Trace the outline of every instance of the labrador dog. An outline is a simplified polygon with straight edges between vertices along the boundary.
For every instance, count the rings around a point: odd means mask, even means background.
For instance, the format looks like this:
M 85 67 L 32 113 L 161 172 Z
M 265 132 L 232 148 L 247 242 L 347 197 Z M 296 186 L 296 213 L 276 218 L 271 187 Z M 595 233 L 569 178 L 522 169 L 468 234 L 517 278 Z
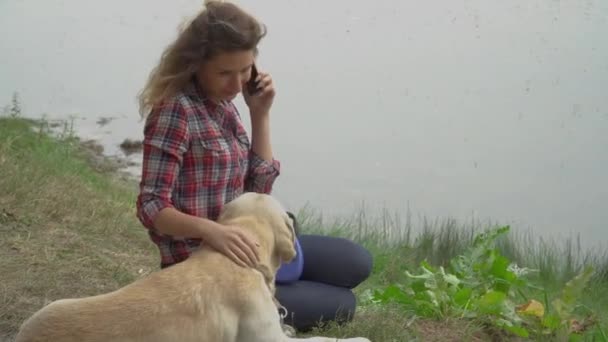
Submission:
M 43 341 L 66 342 L 268 342 L 306 341 L 313 342 L 371 342 L 365 338 L 336 339 L 323 337 L 293 338 L 286 336 L 282 330 L 277 305 L 274 301 L 274 276 L 281 262 L 292 260 L 295 256 L 294 242 L 295 238 L 294 224 L 281 204 L 273 196 L 251 192 L 243 194 L 224 206 L 218 221 L 224 224 L 235 225 L 247 230 L 259 240 L 260 265 L 257 269 L 240 267 L 218 252 L 210 248 L 203 248 L 195 252 L 186 260 L 173 266 L 153 273 L 113 292 L 85 298 L 57 300 L 42 308 L 23 323 L 15 342 L 34 342 Z

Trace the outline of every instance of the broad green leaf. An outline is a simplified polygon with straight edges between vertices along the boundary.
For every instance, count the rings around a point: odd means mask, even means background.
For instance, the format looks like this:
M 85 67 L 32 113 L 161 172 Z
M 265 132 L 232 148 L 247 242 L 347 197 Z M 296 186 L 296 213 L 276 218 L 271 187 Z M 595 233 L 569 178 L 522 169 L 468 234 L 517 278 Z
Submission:
M 415 314 L 422 317 L 431 318 L 440 318 L 439 310 L 433 305 L 430 302 L 426 301 L 416 301 L 414 307 Z
M 472 295 L 472 289 L 470 288 L 462 288 L 457 291 L 453 298 L 455 303 L 460 306 L 464 307 L 471 299 Z
M 501 308 L 503 303 L 506 298 L 506 294 L 502 292 L 494 291 L 489 291 L 482 296 L 479 300 L 477 304 L 479 309 L 482 313 L 487 313 L 498 314 L 501 312 Z
M 496 255 L 495 257 L 490 271 L 493 276 L 500 278 L 504 278 L 505 273 L 507 272 L 510 261 L 505 257 L 500 255 Z
M 497 279 L 494 284 L 493 289 L 493 290 L 507 294 L 508 294 L 511 287 L 511 285 L 506 281 L 501 279 Z
M 491 274 L 495 277 L 503 280 L 510 284 L 515 283 L 513 282 L 518 279 L 515 273 L 509 270 L 510 260 L 503 256 L 497 255 L 493 263 L 491 270 Z
M 427 290 L 424 280 L 416 280 L 412 282 L 411 281 L 410 287 L 414 292 L 419 293 L 417 292 L 422 292 Z
M 411 297 L 405 294 L 402 289 L 395 285 L 390 285 L 383 291 L 379 291 L 377 290 L 373 292 L 372 299 L 373 301 L 382 303 L 395 302 L 403 304 L 408 304 L 412 302 Z

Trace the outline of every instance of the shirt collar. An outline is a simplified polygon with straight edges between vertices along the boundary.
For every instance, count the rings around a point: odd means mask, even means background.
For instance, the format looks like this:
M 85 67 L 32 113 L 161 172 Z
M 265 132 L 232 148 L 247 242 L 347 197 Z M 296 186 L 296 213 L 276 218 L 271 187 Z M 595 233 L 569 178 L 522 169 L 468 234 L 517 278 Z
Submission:
M 186 95 L 197 101 L 203 102 L 208 111 L 215 113 L 213 112 L 217 112 L 218 106 L 223 108 L 228 106 L 228 101 L 221 101 L 218 103 L 207 98 L 205 93 L 198 84 L 195 77 L 191 77 L 193 78 L 187 84 L 183 91 L 185 95 Z
M 183 93 L 190 98 L 195 101 L 200 102 L 204 105 L 205 114 L 220 125 L 222 125 L 224 121 L 224 117 L 226 112 L 230 108 L 229 101 L 221 101 L 218 103 L 207 98 L 204 92 L 198 84 L 194 76 L 186 85 L 183 90 Z

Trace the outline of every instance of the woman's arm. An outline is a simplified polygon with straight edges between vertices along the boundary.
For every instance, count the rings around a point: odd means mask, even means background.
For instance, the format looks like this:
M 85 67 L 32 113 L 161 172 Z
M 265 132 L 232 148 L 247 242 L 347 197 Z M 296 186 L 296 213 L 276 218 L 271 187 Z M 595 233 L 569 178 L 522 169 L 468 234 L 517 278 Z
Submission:
M 270 109 L 274 100 L 275 92 L 274 85 L 271 76 L 267 73 L 260 72 L 257 76 L 257 87 L 260 90 L 253 95 L 249 94 L 247 89 L 243 90 L 245 101 L 249 108 L 252 127 L 252 151 L 265 161 L 272 162 L 273 156 L 270 138 Z
M 245 182 L 245 190 L 263 193 L 270 193 L 274 182 L 280 173 L 280 163 L 274 157 L 271 143 L 270 118 L 270 110 L 275 95 L 275 91 L 271 76 L 269 74 L 260 72 L 258 76 L 259 91 L 254 95 L 249 94 L 244 89 L 244 97 L 250 111 L 252 130 L 251 148 L 249 159 L 249 169 L 247 173 L 247 178 Z
M 156 230 L 164 234 L 176 237 L 201 238 L 204 242 L 228 257 L 240 266 L 247 266 L 254 267 L 259 261 L 259 257 L 257 249 L 259 245 L 250 234 L 246 231 L 237 227 L 223 225 L 208 219 L 197 217 L 183 213 L 172 207 L 168 207 L 161 210 L 155 218 L 153 223 Z
M 251 114 L 252 122 L 252 151 L 267 162 L 273 162 L 273 153 L 271 144 L 270 133 L 270 118 L 269 113 L 264 113 L 260 114 Z
M 186 214 L 172 207 L 166 207 L 159 212 L 154 219 L 153 225 L 156 230 L 160 233 L 178 238 L 198 238 L 206 240 L 213 231 L 219 228 L 219 224 L 211 220 Z

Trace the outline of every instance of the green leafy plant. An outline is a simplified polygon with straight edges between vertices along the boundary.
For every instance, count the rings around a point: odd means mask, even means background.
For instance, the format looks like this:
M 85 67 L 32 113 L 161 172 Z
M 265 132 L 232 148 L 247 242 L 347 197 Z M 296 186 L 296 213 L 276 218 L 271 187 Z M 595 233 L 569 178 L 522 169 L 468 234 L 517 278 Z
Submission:
M 550 307 L 553 309 L 547 315 L 537 315 L 537 319 L 532 322 L 527 322 L 531 325 L 541 330 L 543 334 L 554 335 L 556 334 L 569 336 L 571 340 L 576 340 L 579 335 L 598 322 L 592 314 L 580 317 L 574 313 L 579 306 L 578 300 L 582 295 L 585 288 L 594 273 L 592 267 L 586 267 L 581 273 L 566 283 L 559 296 L 552 301 Z
M 425 261 L 421 261 L 417 275 L 405 270 L 407 280 L 402 284 L 392 284 L 385 288 L 372 291 L 370 298 L 372 302 L 378 304 L 397 303 L 408 312 L 416 316 L 438 319 L 452 317 L 474 319 L 524 338 L 532 336 L 549 335 L 554 336 L 561 335 L 574 336 L 585 330 L 595 322 L 590 319 L 576 320 L 573 315 L 579 299 L 592 274 L 592 268 L 587 268 L 579 275 L 566 284 L 560 296 L 551 302 L 551 312 L 545 315 L 545 306 L 535 299 L 530 299 L 524 294 L 529 289 L 544 290 L 535 286 L 527 276 L 536 270 L 520 267 L 501 254 L 496 247 L 496 240 L 509 232 L 510 226 L 504 226 L 476 235 L 470 247 L 462 254 L 452 259 L 447 267 L 434 267 Z

